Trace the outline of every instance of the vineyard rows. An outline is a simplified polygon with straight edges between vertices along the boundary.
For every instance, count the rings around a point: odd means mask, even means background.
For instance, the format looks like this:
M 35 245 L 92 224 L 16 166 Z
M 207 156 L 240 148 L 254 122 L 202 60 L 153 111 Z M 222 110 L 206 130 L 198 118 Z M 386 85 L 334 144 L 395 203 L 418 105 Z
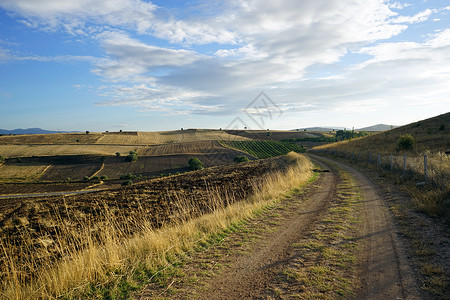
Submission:
M 260 159 L 267 158 L 275 156 L 284 155 L 292 151 L 300 153 L 304 152 L 306 150 L 304 148 L 296 144 L 276 141 L 271 140 L 269 141 L 221 141 L 222 145 L 245 152 L 254 157 Z

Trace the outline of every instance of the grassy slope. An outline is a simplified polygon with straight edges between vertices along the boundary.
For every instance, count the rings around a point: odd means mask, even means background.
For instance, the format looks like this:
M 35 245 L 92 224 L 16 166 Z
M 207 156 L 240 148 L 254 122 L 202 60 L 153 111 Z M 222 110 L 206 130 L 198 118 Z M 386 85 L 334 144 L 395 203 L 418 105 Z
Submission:
M 397 141 L 400 136 L 406 134 L 412 135 L 416 141 L 413 151 L 417 154 L 425 151 L 438 152 L 450 151 L 450 113 L 446 113 L 432 118 L 420 121 L 391 130 L 384 132 L 377 133 L 372 135 L 349 141 L 345 141 L 316 147 L 315 149 L 329 149 L 345 151 L 372 151 L 384 154 L 397 153 Z

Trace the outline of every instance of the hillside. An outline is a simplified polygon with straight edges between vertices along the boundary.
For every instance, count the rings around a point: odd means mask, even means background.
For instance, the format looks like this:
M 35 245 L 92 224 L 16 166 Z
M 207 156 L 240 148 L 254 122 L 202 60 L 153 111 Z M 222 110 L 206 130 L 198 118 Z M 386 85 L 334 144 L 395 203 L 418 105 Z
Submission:
M 345 151 L 374 151 L 378 153 L 386 154 L 397 153 L 397 142 L 400 136 L 407 134 L 412 135 L 415 140 L 414 148 L 408 152 L 414 154 L 418 154 L 427 151 L 434 153 L 450 151 L 450 113 L 446 113 L 429 119 L 423 120 L 393 129 L 385 132 L 381 132 L 357 139 L 350 140 L 319 146 L 314 149 L 329 149 Z
M 386 131 L 392 129 L 397 128 L 400 126 L 390 125 L 382 124 L 378 124 L 376 125 L 370 126 L 358 129 L 356 130 L 359 131 Z

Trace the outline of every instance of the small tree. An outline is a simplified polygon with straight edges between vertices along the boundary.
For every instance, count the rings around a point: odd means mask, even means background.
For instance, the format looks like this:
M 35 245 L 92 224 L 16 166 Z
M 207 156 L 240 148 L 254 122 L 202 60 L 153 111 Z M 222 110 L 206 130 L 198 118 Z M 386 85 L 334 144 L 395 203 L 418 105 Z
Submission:
M 192 171 L 193 170 L 200 170 L 204 168 L 204 166 L 202 162 L 197 158 L 190 158 L 188 163 Z
M 267 136 L 269 137 L 273 134 L 271 132 L 267 132 Z
M 130 151 L 126 158 L 126 161 L 131 162 L 136 162 L 138 158 L 138 156 L 136 152 L 134 151 Z
M 87 131 L 86 130 L 86 134 L 89 134 L 91 132 Z
M 246 156 L 237 156 L 234 158 L 234 162 L 238 163 L 242 162 L 246 162 L 249 161 L 248 157 Z
M 89 180 L 89 176 L 84 176 L 83 179 L 83 181 L 88 182 Z
M 121 183 L 123 184 L 120 185 L 124 186 L 128 186 L 133 184 L 133 181 L 131 180 L 127 180 Z
M 100 178 L 100 180 L 104 181 L 109 179 L 107 175 L 102 175 Z
M 131 173 L 130 173 L 120 176 L 120 179 L 125 180 L 130 180 L 136 178 L 136 176 Z
M 415 140 L 413 136 L 409 134 L 405 134 L 405 135 L 400 136 L 398 140 L 397 141 L 397 149 L 400 150 L 408 150 L 412 149 L 415 143 Z
M 121 156 L 120 152 L 117 152 L 115 153 L 116 157 L 120 157 Z

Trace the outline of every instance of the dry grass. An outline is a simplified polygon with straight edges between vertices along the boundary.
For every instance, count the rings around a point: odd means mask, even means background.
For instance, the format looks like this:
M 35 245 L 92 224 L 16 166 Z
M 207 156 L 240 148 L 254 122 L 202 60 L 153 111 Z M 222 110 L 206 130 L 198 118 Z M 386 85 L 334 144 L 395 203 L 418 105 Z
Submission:
M 7 258 L 4 262 L 7 271 L 2 275 L 2 296 L 7 299 L 30 299 L 62 297 L 87 297 L 86 290 L 88 286 L 118 283 L 123 278 L 131 278 L 137 269 L 156 270 L 169 263 L 178 255 L 190 250 L 201 241 L 207 240 L 213 234 L 218 233 L 237 221 L 247 218 L 255 211 L 266 205 L 287 191 L 307 181 L 311 174 L 311 164 L 306 157 L 292 153 L 287 155 L 287 167 L 283 172 L 275 171 L 253 182 L 256 192 L 244 201 L 236 201 L 232 191 L 223 191 L 220 186 L 211 186 L 208 194 L 209 200 L 207 210 L 211 213 L 195 218 L 204 207 L 193 207 L 194 201 L 175 192 L 169 195 L 176 205 L 175 224 L 168 224 L 159 229 L 153 228 L 146 220 L 144 211 L 141 218 L 130 219 L 126 222 L 119 222 L 120 218 L 115 214 L 110 213 L 106 207 L 101 213 L 107 221 L 100 227 L 92 220 L 86 220 L 81 228 L 74 230 L 67 221 L 60 218 L 58 236 L 53 248 L 61 254 L 59 261 L 39 261 L 45 254 L 32 252 L 33 246 L 22 248 L 18 253 L 13 242 L 2 237 L 1 248 Z M 130 236 L 130 227 L 140 227 L 139 233 Z M 28 263 L 22 266 L 17 262 L 22 259 Z M 41 243 L 48 243 L 48 239 L 43 235 Z M 218 199 L 219 195 L 225 195 Z
M 87 155 L 91 154 L 96 155 L 113 155 L 117 152 L 121 153 L 121 155 L 126 155 L 130 152 L 140 148 L 137 146 L 103 145 L 88 144 L 84 145 L 77 144 L 73 145 L 66 144 L 64 145 L 0 145 L 0 154 L 6 157 L 21 157 L 44 156 L 52 156 L 75 155 Z
M 49 166 L 47 165 L 20 165 L 0 164 L 0 180 L 10 179 L 17 180 L 17 179 L 30 180 L 38 178 Z
M 413 136 L 416 142 L 413 149 L 407 153 L 412 156 L 417 156 L 422 153 L 428 151 L 432 153 L 444 152 L 450 150 L 450 112 L 436 117 L 414 123 L 391 130 L 356 139 L 320 146 L 314 149 L 326 149 L 353 152 L 366 152 L 371 151 L 375 153 L 388 154 L 405 154 L 397 151 L 397 141 L 400 136 L 405 134 L 409 134 Z
M 113 144 L 136 145 L 158 145 L 174 143 L 194 142 L 214 140 L 247 140 L 249 139 L 228 134 L 224 131 L 219 130 L 195 129 L 189 129 L 187 130 L 170 131 L 160 132 L 139 132 L 135 135 L 105 134 L 97 142 L 97 144 Z

